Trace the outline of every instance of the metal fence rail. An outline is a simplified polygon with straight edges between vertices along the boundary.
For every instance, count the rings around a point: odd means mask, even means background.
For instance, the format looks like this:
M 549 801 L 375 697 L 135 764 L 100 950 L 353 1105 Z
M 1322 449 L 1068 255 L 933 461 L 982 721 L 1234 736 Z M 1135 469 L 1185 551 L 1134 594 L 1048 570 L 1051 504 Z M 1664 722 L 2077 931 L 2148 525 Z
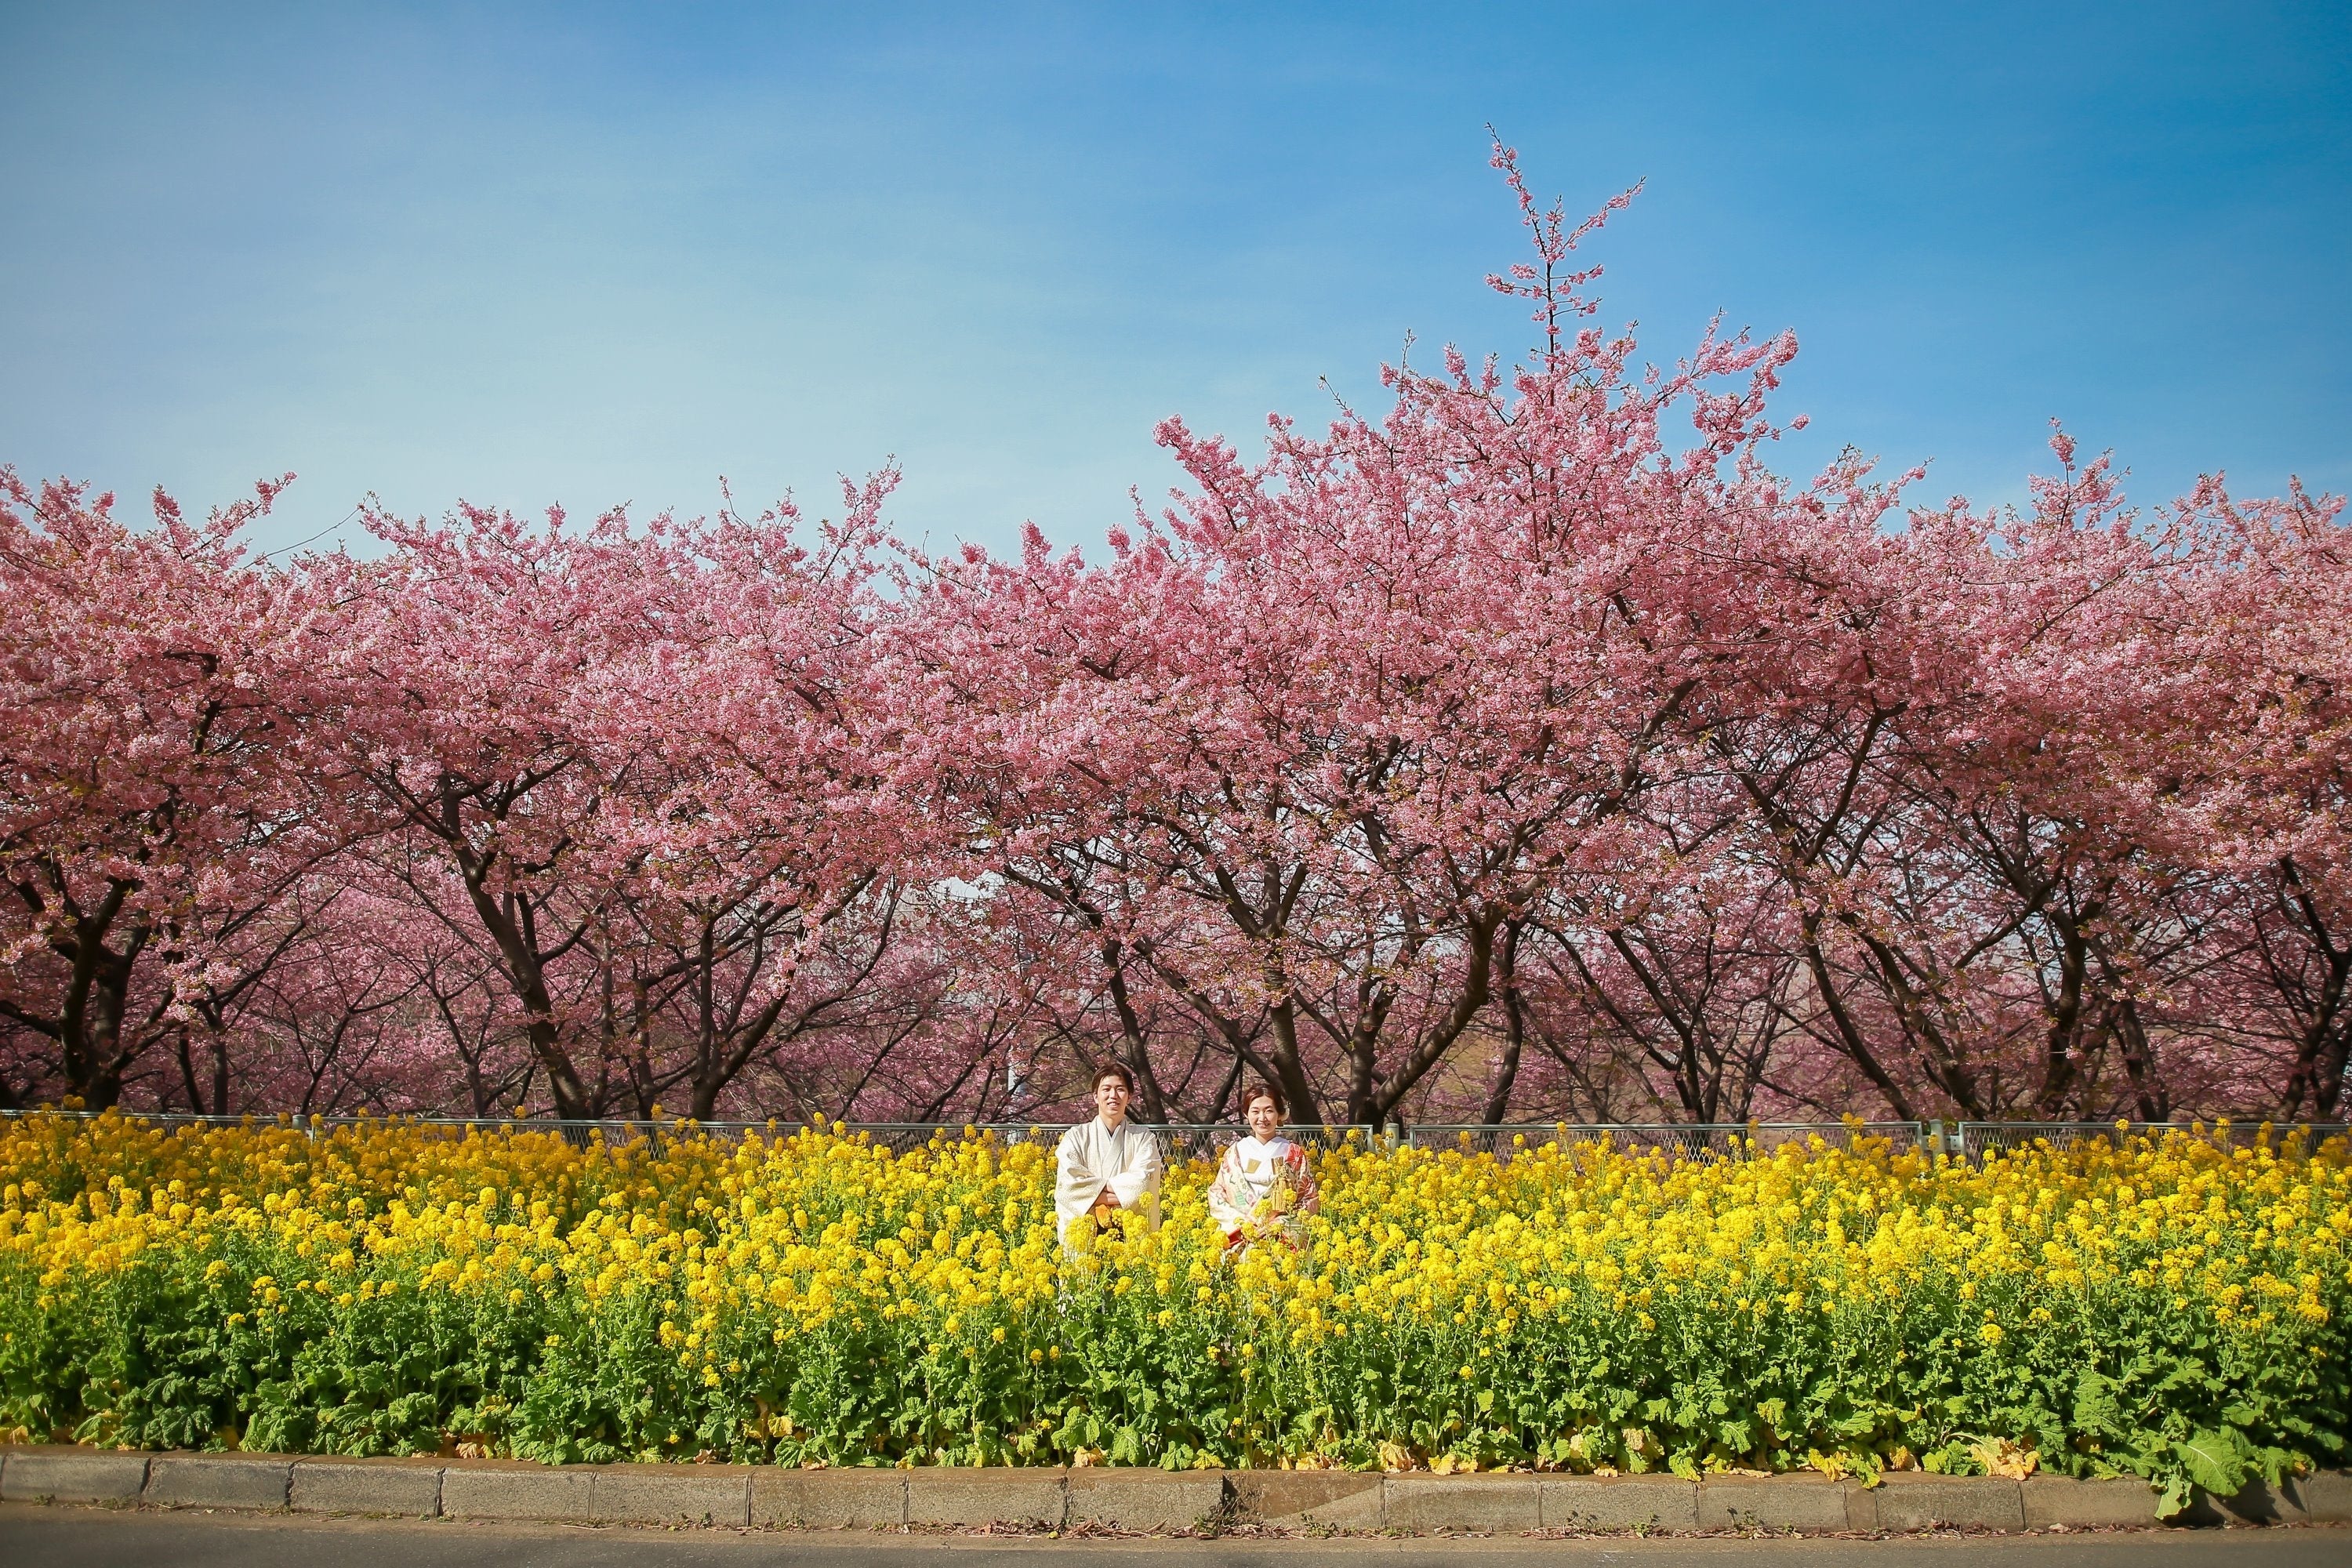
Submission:
M 2195 1122 L 1861 1122 L 1422 1124 L 1386 1131 L 1364 1126 L 1293 1126 L 1283 1134 L 1308 1147 L 1332 1148 L 1350 1138 L 1436 1152 L 1456 1150 L 1508 1159 L 1521 1148 L 1599 1143 L 1688 1159 L 1737 1157 L 1815 1140 L 1841 1150 L 1865 1140 L 1885 1140 L 1899 1151 L 1941 1152 L 1976 1163 L 2011 1149 L 2176 1133 L 2248 1146 L 2302 1138 L 2307 1148 L 2352 1131 L 2345 1122 L 2281 1124 L 2250 1120 Z M 447 1138 L 525 1135 L 557 1136 L 579 1147 L 646 1142 L 659 1151 L 685 1142 L 789 1138 L 810 1125 L 789 1121 L 495 1119 L 403 1116 L 225 1116 L 126 1111 L 113 1114 L 170 1133 L 195 1135 L 209 1128 L 283 1127 L 317 1140 L 342 1129 L 394 1126 Z M 820 1123 L 901 1155 L 932 1142 L 974 1136 L 1050 1144 L 1066 1129 L 1066 1122 Z M 1168 1161 L 1212 1159 L 1247 1131 L 1239 1124 L 1172 1124 L 1155 1127 Z M 95 1121 L 98 1112 L 0 1110 L 0 1120 Z
M 2348 1131 L 2345 1122 L 2281 1124 L 2257 1121 L 2224 1121 L 2189 1123 L 2172 1122 L 1957 1122 L 1952 1151 L 1977 1163 L 1987 1156 L 2041 1144 L 2059 1149 L 2097 1140 L 2117 1144 L 2127 1139 L 2176 1133 L 2240 1146 L 2280 1146 L 2292 1138 L 2301 1138 L 2308 1148 Z
M 1772 1150 L 1817 1139 L 1828 1147 L 1849 1148 L 1863 1139 L 1885 1139 L 1900 1150 L 1927 1147 L 1927 1129 L 1921 1122 L 1898 1122 L 1649 1124 L 1431 1124 L 1412 1128 L 1405 1136 L 1412 1147 L 1433 1149 L 1454 1148 L 1508 1159 L 1517 1148 L 1605 1142 L 1625 1149 L 1663 1152 L 1682 1158 L 1717 1158 Z
M 289 1128 L 315 1141 L 341 1130 L 393 1126 L 453 1140 L 478 1136 L 552 1135 L 583 1148 L 598 1143 L 618 1146 L 644 1140 L 658 1150 L 694 1141 L 732 1142 L 753 1136 L 773 1141 L 811 1130 L 839 1132 L 903 1155 L 937 1141 L 991 1136 L 1005 1142 L 1055 1142 L 1067 1129 L 1067 1122 L 805 1123 L 776 1121 L 593 1120 L 327 1115 L 227 1116 L 172 1112 L 118 1111 L 120 1118 L 175 1134 L 247 1126 Z M 1248 1130 L 1236 1124 L 1155 1124 L 1166 1160 L 1213 1159 Z M 1286 1127 L 1282 1135 L 1310 1148 L 1334 1147 L 1352 1133 L 1362 1141 L 1374 1135 L 1372 1128 L 1318 1125 Z M 96 1111 L 0 1110 L 0 1121 L 46 1118 L 86 1121 L 98 1120 Z
M 993 1136 L 1006 1142 L 1030 1142 L 1051 1145 L 1067 1130 L 1069 1123 L 842 1123 L 843 1135 L 864 1139 L 902 1154 L 941 1138 L 950 1142 L 967 1136 Z M 1213 1158 L 1249 1131 L 1244 1125 L 1222 1124 L 1151 1124 L 1168 1162 Z M 1352 1134 L 1361 1141 L 1373 1136 L 1370 1127 L 1286 1126 L 1281 1134 L 1302 1145 L 1318 1149 L 1336 1146 Z M 780 1130 L 787 1134 L 796 1129 L 786 1127 Z

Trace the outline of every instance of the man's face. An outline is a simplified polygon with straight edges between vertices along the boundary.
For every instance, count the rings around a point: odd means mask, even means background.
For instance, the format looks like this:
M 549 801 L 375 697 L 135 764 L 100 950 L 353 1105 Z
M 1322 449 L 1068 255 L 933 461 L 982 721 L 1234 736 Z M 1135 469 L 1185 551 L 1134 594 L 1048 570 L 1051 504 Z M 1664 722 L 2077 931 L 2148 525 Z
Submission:
M 1098 1081 L 1096 1089 L 1096 1099 L 1099 1114 L 1106 1125 L 1116 1128 L 1124 1119 L 1130 1096 L 1127 1084 L 1117 1077 L 1107 1076 Z

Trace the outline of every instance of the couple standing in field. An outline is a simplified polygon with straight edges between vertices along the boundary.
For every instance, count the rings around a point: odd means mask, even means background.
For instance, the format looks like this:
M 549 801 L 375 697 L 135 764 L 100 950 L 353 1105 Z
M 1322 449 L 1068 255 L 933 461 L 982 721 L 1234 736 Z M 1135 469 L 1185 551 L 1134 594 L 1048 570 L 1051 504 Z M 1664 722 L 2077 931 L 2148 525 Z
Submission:
M 1097 1117 L 1068 1129 L 1058 1143 L 1055 1201 L 1060 1235 L 1066 1247 L 1075 1226 L 1098 1227 L 1123 1215 L 1139 1215 L 1145 1228 L 1156 1228 L 1164 1163 L 1158 1134 L 1127 1116 L 1134 1085 L 1126 1068 L 1114 1065 L 1100 1069 L 1094 1083 Z M 1261 1240 L 1277 1239 L 1295 1248 L 1305 1246 L 1305 1215 L 1316 1212 L 1320 1201 L 1305 1150 L 1279 1134 L 1286 1110 L 1279 1092 L 1262 1083 L 1245 1096 L 1244 1117 L 1251 1131 L 1226 1149 L 1206 1197 L 1209 1211 L 1224 1232 L 1228 1254 Z

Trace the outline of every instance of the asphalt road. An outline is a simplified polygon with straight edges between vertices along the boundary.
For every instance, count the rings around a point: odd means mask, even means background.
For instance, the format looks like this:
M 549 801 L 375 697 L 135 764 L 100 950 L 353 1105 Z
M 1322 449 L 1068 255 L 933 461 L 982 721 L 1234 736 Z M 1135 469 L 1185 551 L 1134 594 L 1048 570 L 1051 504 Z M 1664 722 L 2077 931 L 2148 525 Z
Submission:
M 2352 1562 L 2352 1530 L 2331 1528 L 2017 1536 L 1945 1536 L 1882 1541 L 1785 1538 L 1654 1540 L 1405 1540 L 1358 1537 L 1320 1541 L 1060 1540 L 959 1535 L 879 1535 L 513 1526 L 0 1505 L 0 1562 L 15 1568 L 300 1568 L 331 1562 L 337 1568 L 715 1568 L 835 1563 L 870 1568 L 920 1564 L 978 1568 L 1043 1563 L 1050 1568 L 1135 1568 L 1147 1560 L 1244 1567 L 1353 1563 L 1404 1568 L 1419 1565 L 1622 1564 L 1626 1568 L 1727 1568 L 1735 1562 L 1882 1568 L 2343 1568 Z

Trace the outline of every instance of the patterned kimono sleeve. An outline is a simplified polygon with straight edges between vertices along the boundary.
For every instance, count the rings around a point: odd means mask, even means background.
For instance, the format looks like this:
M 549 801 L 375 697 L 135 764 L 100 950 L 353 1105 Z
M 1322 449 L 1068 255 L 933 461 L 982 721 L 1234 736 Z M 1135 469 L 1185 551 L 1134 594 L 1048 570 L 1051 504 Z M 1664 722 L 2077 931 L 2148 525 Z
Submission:
M 1228 1235 L 1238 1230 L 1247 1219 L 1254 1204 L 1250 1190 L 1242 1178 L 1237 1145 L 1228 1147 L 1221 1160 L 1217 1173 L 1206 1194 L 1206 1204 L 1213 1217 Z

